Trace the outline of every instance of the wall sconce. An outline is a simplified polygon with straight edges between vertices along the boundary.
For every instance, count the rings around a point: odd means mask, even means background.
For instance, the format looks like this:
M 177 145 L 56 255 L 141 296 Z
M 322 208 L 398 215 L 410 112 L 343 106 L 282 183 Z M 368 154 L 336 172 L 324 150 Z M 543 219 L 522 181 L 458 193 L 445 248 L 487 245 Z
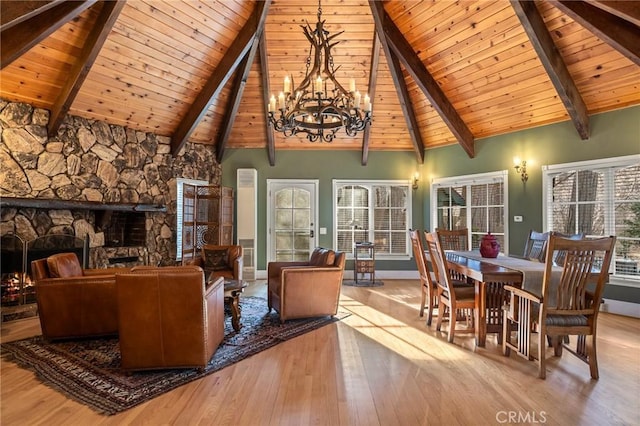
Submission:
M 418 189 L 419 173 L 417 172 L 414 173 L 412 180 L 412 187 L 415 191 L 416 190 Z
M 528 180 L 527 167 L 526 169 L 527 164 L 526 160 L 521 160 L 517 157 L 515 157 L 514 160 L 514 167 L 517 173 L 519 173 L 521 177 L 521 179 L 523 183 L 527 181 Z

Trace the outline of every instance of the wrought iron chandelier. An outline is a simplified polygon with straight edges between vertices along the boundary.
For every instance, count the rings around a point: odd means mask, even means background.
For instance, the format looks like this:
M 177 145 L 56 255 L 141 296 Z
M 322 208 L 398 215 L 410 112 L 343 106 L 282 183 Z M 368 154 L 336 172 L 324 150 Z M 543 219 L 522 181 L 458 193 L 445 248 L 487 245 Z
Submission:
M 345 31 L 329 36 L 329 31 L 324 29 L 324 23 L 321 19 L 322 9 L 319 0 L 316 28 L 314 29 L 308 24 L 301 27 L 310 44 L 309 56 L 307 57 L 305 76 L 299 86 L 293 90 L 293 76 L 284 76 L 284 90 L 276 97 L 272 94 L 268 106 L 268 120 L 275 130 L 283 133 L 286 138 L 303 132 L 310 142 L 320 141 L 332 142 L 340 129 L 344 128 L 347 135 L 353 137 L 371 123 L 371 101 L 368 95 L 362 96 L 356 89 L 355 79 L 350 79 L 349 92 L 336 80 L 335 73 L 340 67 L 334 66 L 331 48 L 340 43 L 331 41 Z

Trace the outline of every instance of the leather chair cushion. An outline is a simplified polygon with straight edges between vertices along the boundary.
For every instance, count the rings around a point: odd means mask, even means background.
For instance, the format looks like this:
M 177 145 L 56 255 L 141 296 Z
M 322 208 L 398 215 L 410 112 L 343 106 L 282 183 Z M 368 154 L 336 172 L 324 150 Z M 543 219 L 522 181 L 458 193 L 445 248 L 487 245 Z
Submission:
M 228 263 L 229 252 L 228 249 L 209 249 L 203 248 L 204 270 L 207 271 L 219 271 L 228 269 L 232 268 Z
M 309 266 L 333 266 L 335 259 L 335 252 L 332 250 L 318 247 L 313 251 L 309 261 Z
M 47 266 L 49 270 L 49 274 L 51 278 L 66 278 L 83 276 L 82 268 L 75 253 L 61 253 L 47 257 Z

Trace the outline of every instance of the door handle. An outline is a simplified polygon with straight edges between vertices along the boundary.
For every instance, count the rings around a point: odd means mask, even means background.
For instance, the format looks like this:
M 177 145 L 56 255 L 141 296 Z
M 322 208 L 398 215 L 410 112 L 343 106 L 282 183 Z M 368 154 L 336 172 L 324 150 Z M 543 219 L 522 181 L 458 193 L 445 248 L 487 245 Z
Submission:
M 310 238 L 314 238 L 314 230 L 310 230 Z

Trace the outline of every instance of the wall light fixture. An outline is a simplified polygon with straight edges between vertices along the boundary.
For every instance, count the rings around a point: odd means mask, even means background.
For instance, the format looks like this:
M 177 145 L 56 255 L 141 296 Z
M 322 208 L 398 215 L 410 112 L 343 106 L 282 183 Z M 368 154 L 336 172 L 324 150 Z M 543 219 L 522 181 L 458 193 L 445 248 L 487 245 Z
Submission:
M 525 160 L 521 160 L 517 157 L 515 157 L 514 160 L 514 167 L 517 173 L 519 173 L 521 177 L 522 182 L 526 182 L 528 179 L 527 168 L 527 161 Z

